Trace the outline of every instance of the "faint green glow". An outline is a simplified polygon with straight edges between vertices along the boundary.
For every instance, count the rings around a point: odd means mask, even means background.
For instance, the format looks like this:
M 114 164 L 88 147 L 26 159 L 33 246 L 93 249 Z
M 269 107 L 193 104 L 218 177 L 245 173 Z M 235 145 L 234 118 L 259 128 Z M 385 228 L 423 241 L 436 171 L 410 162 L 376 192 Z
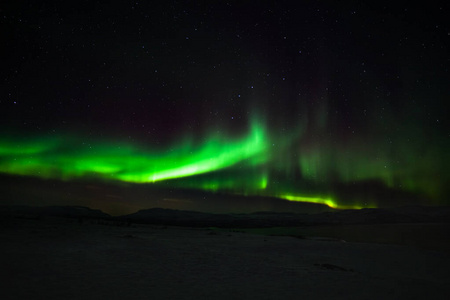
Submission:
M 308 144 L 308 150 L 301 149 L 297 164 L 303 177 L 314 182 L 318 182 L 338 180 L 344 183 L 351 183 L 367 181 L 379 181 L 389 188 L 411 192 L 435 199 L 444 198 L 446 188 L 442 174 L 448 178 L 448 172 L 445 171 L 443 162 L 450 158 L 449 152 L 444 154 L 436 148 L 425 149 L 417 148 L 412 142 L 406 141 L 398 143 L 402 146 L 395 147 L 391 146 L 383 147 L 382 141 L 375 143 L 376 147 L 366 145 L 362 142 L 356 140 L 344 148 L 340 149 L 330 143 L 326 143 L 312 147 Z M 406 146 L 411 143 L 411 148 Z
M 200 175 L 181 178 L 169 181 L 170 185 L 176 187 L 192 189 L 197 189 L 215 192 L 228 193 L 236 194 L 237 193 L 249 192 L 252 194 L 256 194 L 267 188 L 268 182 L 268 177 L 267 173 L 262 173 L 250 170 L 252 168 L 242 169 L 242 172 L 229 172 L 225 171 L 211 173 Z
M 0 143 L 0 157 L 11 155 L 29 155 L 42 153 L 50 150 L 56 146 L 58 142 L 56 139 L 46 139 L 46 140 L 35 138 L 30 138 L 26 141 L 24 141 L 18 137 L 12 137 L 3 137 Z

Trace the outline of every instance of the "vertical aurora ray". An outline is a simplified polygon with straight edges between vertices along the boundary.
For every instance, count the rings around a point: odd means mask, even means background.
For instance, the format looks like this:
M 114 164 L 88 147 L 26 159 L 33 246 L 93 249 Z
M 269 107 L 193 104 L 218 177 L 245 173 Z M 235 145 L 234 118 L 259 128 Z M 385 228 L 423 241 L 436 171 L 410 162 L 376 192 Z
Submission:
M 420 195 L 438 201 L 446 196 L 445 182 L 449 180 L 448 175 L 446 179 L 445 162 L 450 158 L 448 153 L 444 153 L 438 148 L 433 147 L 427 148 L 418 148 L 412 141 L 403 141 L 397 144 L 400 146 L 380 147 L 365 146 L 362 141 L 355 140 L 344 148 L 329 144 L 321 145 L 321 147 L 309 147 L 307 151 L 302 149 L 298 162 L 298 167 L 304 178 L 314 182 L 333 181 L 337 180 L 343 183 L 349 184 L 368 181 L 377 181 L 391 189 L 401 190 Z M 377 145 L 384 145 L 380 141 Z

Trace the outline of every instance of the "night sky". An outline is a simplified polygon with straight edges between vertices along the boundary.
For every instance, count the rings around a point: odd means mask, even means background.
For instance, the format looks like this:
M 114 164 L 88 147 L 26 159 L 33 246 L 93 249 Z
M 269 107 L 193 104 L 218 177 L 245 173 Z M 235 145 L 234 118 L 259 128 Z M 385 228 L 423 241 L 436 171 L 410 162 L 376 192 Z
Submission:
M 346 1 L 7 1 L 0 5 L 1 62 L 0 75 L 0 168 L 4 203 L 21 202 L 12 194 L 27 191 L 32 204 L 48 204 L 45 199 L 54 199 L 52 204 L 87 205 L 117 212 L 157 206 L 212 211 L 295 210 L 292 203 L 314 203 L 333 208 L 388 207 L 402 205 L 450 205 L 450 129 L 448 102 L 450 98 L 450 41 L 449 10 L 446 1 L 401 5 L 394 3 Z

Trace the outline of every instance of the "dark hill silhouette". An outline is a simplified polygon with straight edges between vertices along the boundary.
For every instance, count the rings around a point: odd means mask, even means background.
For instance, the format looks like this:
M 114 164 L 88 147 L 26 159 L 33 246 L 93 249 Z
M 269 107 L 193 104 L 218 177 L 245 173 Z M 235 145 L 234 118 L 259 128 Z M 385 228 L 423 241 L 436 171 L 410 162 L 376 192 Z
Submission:
M 100 210 L 95 210 L 87 207 L 79 206 L 0 206 L 0 214 L 15 217 L 36 218 L 47 216 L 56 217 L 81 218 L 110 218 L 110 215 L 105 213 Z

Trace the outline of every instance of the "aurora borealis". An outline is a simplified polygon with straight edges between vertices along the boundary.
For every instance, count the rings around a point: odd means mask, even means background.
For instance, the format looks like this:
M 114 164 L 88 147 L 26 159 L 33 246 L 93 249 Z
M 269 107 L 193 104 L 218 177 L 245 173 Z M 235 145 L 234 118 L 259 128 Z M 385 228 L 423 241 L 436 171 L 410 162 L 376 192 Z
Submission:
M 361 4 L 325 2 L 300 4 L 288 1 L 272 1 L 262 4 L 233 2 L 204 4 L 170 1 L 156 4 L 115 1 L 106 6 L 99 2 L 62 3 L 28 1 L 7 5 L 2 12 L 3 48 L 10 58 L 3 69 L 1 89 L 0 174 L 14 178 L 32 177 L 44 180 L 101 182 L 112 186 L 139 185 L 165 190 L 189 190 L 232 197 L 270 197 L 284 201 L 322 204 L 332 208 L 356 208 L 404 205 L 449 205 L 450 193 L 450 136 L 447 103 L 450 94 L 447 10 L 438 5 L 425 8 Z

